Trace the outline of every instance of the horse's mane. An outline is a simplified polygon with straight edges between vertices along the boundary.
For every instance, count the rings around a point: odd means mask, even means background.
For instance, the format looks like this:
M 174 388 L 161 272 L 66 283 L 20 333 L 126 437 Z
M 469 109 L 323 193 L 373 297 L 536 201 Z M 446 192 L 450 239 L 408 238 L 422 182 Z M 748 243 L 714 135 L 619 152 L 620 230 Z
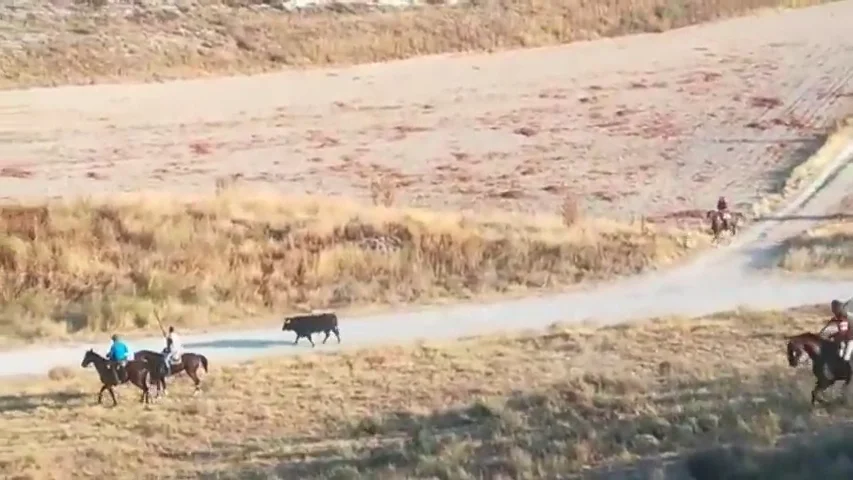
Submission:
M 92 354 L 99 358 L 103 359 L 107 359 L 105 357 L 101 355 L 92 348 L 91 348 L 87 350 L 87 354 Z
M 818 343 L 822 343 L 825 339 L 817 334 L 810 332 L 804 332 L 797 335 L 791 336 L 788 337 L 789 341 L 797 342 L 806 341 L 810 341 Z

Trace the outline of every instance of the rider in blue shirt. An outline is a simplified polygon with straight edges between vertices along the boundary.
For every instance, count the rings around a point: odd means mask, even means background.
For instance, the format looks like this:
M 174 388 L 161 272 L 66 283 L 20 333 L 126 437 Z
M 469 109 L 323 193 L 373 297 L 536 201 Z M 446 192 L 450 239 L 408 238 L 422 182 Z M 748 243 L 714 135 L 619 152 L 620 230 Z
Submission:
M 117 383 L 121 383 L 124 377 L 124 368 L 127 362 L 132 359 L 132 354 L 125 342 L 121 340 L 117 334 L 113 334 L 111 338 L 112 339 L 112 343 L 106 358 L 114 364 L 114 371 Z

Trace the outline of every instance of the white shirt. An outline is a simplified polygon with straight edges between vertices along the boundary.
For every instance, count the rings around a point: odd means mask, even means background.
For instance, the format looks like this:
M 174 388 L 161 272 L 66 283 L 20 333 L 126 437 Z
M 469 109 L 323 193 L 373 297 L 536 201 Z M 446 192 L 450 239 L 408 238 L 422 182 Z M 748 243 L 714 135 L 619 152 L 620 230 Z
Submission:
M 178 334 L 174 332 L 173 332 L 169 334 L 168 338 L 171 339 L 171 351 L 174 352 L 178 352 L 182 350 L 182 347 Z

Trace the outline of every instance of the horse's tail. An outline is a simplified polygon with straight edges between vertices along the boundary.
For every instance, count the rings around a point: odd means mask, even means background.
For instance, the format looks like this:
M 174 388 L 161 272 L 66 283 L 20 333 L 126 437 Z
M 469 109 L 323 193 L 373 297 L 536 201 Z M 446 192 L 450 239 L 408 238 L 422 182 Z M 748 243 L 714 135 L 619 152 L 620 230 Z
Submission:
M 209 373 L 208 366 L 208 362 L 207 358 L 203 355 L 199 354 L 199 357 L 201 361 L 203 367 L 206 373 Z

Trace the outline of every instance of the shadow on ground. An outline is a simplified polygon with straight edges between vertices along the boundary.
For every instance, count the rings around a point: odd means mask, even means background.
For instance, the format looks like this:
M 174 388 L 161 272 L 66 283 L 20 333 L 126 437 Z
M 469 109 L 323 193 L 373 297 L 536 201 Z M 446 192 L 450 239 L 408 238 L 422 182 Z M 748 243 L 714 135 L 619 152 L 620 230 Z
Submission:
M 41 395 L 30 395 L 26 394 L 16 395 L 6 395 L 0 396 L 0 413 L 15 412 L 28 412 L 40 408 L 62 406 L 66 403 L 84 398 L 86 394 L 79 392 L 54 392 Z
M 259 349 L 272 348 L 284 346 L 295 346 L 292 341 L 283 340 L 249 339 L 227 339 L 204 342 L 194 342 L 186 343 L 183 347 L 188 349 L 195 348 L 225 348 L 248 349 Z
M 403 411 L 361 419 L 329 433 L 324 441 L 313 444 L 280 440 L 288 445 L 267 459 L 279 463 L 274 467 L 247 467 L 209 473 L 208 478 L 257 478 L 272 476 L 279 478 L 564 478 L 568 475 L 590 476 L 589 466 L 596 466 L 597 478 L 609 478 L 608 474 L 627 467 L 601 468 L 627 456 L 657 456 L 694 451 L 708 445 L 733 443 L 748 448 L 771 445 L 783 435 L 800 433 L 832 423 L 832 417 L 812 414 L 808 401 L 808 371 L 796 380 L 793 370 L 780 368 L 749 381 L 737 376 L 713 380 L 672 381 L 664 374 L 652 389 L 630 377 L 616 379 L 590 375 L 554 385 L 545 391 L 518 393 L 502 399 L 485 399 L 424 415 Z M 847 406 L 836 406 L 832 416 L 848 415 Z M 757 477 L 723 477 L 702 476 L 696 480 Z

